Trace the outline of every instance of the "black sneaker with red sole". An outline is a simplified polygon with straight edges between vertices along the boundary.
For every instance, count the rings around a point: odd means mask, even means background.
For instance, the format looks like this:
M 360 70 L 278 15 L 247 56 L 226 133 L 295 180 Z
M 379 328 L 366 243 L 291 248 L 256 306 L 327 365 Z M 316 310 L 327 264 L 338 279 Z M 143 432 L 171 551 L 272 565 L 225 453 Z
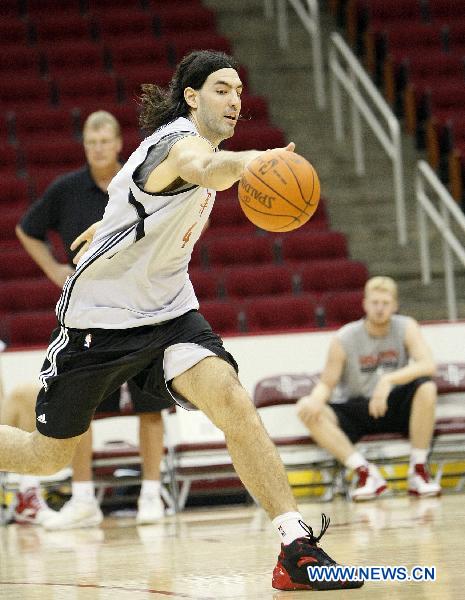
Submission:
M 311 580 L 308 571 L 308 567 L 323 567 L 340 566 L 317 544 L 326 531 L 331 520 L 322 513 L 322 527 L 319 537 L 314 536 L 312 528 L 301 522 L 302 527 L 307 531 L 308 535 L 297 539 L 288 545 L 282 545 L 277 564 L 273 572 L 272 584 L 273 588 L 286 591 L 297 590 L 328 590 L 353 589 L 362 587 L 364 581 L 339 580 L 335 581 L 327 580 Z

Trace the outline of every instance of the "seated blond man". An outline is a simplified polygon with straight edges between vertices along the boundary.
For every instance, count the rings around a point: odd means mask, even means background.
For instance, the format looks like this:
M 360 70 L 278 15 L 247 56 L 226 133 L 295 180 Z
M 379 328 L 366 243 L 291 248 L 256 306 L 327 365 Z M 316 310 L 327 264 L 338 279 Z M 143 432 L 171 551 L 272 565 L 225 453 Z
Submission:
M 355 485 L 350 494 L 354 501 L 375 499 L 387 489 L 387 484 L 374 464 L 369 463 L 353 444 L 366 435 L 386 432 L 408 434 L 411 442 L 411 452 L 408 476 L 408 489 L 411 494 L 422 496 L 435 496 L 440 494 L 440 485 L 430 478 L 426 464 L 435 422 L 436 386 L 431 379 L 435 372 L 435 365 L 431 351 L 421 333 L 418 323 L 412 318 L 396 314 L 398 306 L 397 284 L 390 277 L 374 277 L 366 283 L 363 305 L 366 317 L 341 327 L 332 340 L 321 378 L 311 393 L 298 401 L 297 406 L 298 416 L 308 428 L 314 440 L 355 473 Z M 339 384 L 339 398 L 333 397 L 333 393 Z

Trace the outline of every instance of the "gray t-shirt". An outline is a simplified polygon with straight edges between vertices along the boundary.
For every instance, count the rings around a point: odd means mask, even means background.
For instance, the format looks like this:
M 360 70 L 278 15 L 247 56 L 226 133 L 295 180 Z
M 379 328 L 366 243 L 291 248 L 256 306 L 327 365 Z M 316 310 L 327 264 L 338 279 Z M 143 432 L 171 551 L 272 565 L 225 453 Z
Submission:
M 343 326 L 336 334 L 346 354 L 346 362 L 338 389 L 332 401 L 337 402 L 344 402 L 353 397 L 362 396 L 370 398 L 381 375 L 385 373 L 394 371 L 407 365 L 409 358 L 405 344 L 405 333 L 409 317 L 398 315 L 392 315 L 390 329 L 386 335 L 381 337 L 374 337 L 369 334 L 365 326 L 365 319 L 361 319 Z

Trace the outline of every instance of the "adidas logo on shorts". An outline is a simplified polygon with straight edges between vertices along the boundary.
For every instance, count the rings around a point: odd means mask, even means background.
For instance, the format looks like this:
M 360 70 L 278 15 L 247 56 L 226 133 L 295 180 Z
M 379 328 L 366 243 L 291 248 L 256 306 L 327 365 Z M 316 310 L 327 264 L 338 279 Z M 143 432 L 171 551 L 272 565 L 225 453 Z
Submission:
M 45 414 L 42 414 L 37 417 L 37 421 L 39 421 L 41 423 L 45 424 L 47 423 L 46 419 Z

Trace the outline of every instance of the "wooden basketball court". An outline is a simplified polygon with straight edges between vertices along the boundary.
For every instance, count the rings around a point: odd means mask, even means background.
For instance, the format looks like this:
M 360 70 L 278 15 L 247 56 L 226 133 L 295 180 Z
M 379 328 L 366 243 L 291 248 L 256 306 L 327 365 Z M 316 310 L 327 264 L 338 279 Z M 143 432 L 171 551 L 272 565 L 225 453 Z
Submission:
M 48 533 L 40 527 L 12 525 L 0 527 L 0 598 L 10 600 L 57 599 L 64 600 L 125 599 L 165 598 L 192 600 L 267 599 L 279 600 L 307 598 L 309 592 L 278 592 L 271 588 L 271 573 L 276 561 L 279 546 L 277 536 L 262 510 L 255 507 L 229 507 L 223 508 L 187 510 L 156 525 L 136 527 L 132 518 L 107 518 L 101 528 Z M 436 566 L 436 581 L 427 583 L 401 582 L 369 582 L 360 590 L 325 593 L 324 599 L 337 598 L 407 600 L 457 600 L 465 597 L 465 575 L 463 567 L 464 496 L 452 493 L 443 497 L 421 500 L 398 496 L 360 505 L 351 504 L 340 498 L 328 503 L 300 503 L 300 510 L 318 534 L 322 510 L 331 517 L 332 524 L 322 540 L 324 549 L 338 561 L 353 565 Z

